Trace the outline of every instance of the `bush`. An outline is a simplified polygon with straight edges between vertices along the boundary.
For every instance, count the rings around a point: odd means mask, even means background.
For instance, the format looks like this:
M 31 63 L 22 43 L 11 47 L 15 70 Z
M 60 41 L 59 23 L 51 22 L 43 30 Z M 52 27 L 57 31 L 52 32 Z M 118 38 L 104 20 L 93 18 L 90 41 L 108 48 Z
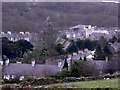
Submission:
M 14 58 L 16 59 L 10 60 L 10 63 L 16 63 L 17 61 L 20 62 L 22 61 L 22 58 L 18 57 Z
M 81 73 L 79 69 L 83 67 L 85 63 L 84 61 L 75 61 L 72 66 L 71 71 L 71 75 L 74 77 L 78 77 L 82 74 Z
M 94 76 L 98 76 L 99 74 L 99 70 L 97 68 L 96 64 L 90 64 L 84 61 L 75 61 L 73 65 L 72 64 L 71 73 L 72 77 L 79 77 L 84 76 L 85 77 Z
M 11 80 L 3 79 L 3 80 L 5 84 L 11 83 Z
M 19 83 L 21 81 L 16 78 L 15 78 L 10 80 L 6 79 L 3 79 L 4 83 L 6 84 Z
M 26 82 L 31 82 L 35 79 L 28 77 L 26 78 L 25 78 L 21 81 L 23 82 L 28 81 Z
M 63 70 L 65 71 L 62 71 L 57 74 L 50 76 L 56 79 L 62 79 L 66 77 L 71 77 L 71 71 Z
M 57 44 L 55 47 L 55 50 L 61 55 L 65 53 L 64 49 L 63 51 L 63 46 L 61 44 Z

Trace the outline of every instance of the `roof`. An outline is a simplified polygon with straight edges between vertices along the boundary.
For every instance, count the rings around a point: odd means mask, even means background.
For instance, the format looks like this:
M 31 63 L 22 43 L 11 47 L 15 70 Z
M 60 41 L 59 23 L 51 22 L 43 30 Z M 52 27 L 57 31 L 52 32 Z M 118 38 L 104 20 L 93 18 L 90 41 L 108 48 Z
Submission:
M 82 28 L 87 27 L 90 25 L 78 25 L 74 26 L 68 29 L 80 28 L 84 29 Z
M 104 66 L 108 63 L 104 60 L 90 60 L 86 62 L 88 62 L 88 63 L 93 65 L 96 66 L 97 69 L 102 70 L 106 67 Z
M 3 68 L 3 75 L 22 75 L 26 76 L 24 75 L 29 76 L 33 76 L 31 75 L 37 76 L 35 75 L 40 74 L 44 72 L 50 72 L 54 74 L 54 73 L 59 72 L 59 69 L 57 65 L 53 65 L 41 64 L 36 64 L 33 68 L 31 64 L 22 64 L 14 63 L 10 63 L 9 65 Z
M 98 30 L 94 31 L 94 33 L 102 33 L 109 34 L 108 30 Z
M 114 48 L 114 49 L 117 53 L 118 52 L 120 51 L 120 43 L 114 43 L 110 45 Z

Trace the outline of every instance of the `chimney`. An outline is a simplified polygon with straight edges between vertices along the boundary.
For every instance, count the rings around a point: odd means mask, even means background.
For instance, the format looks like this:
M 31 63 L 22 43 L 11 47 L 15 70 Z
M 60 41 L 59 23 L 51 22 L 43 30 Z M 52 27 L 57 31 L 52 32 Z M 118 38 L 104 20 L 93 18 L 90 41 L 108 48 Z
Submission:
M 0 65 L 3 66 L 3 61 L 0 61 Z
M 58 61 L 58 67 L 60 68 L 62 63 L 60 62 L 62 61 Z
M 90 25 L 89 24 L 88 29 L 91 29 L 93 27 Z
M 71 69 L 72 61 L 72 55 L 68 55 L 68 58 L 66 59 L 68 64 L 68 69 L 70 70 Z
M 108 61 L 108 57 L 106 55 L 105 59 L 107 63 Z
M 30 32 L 25 32 L 25 34 L 30 34 Z
M 9 31 L 6 32 L 11 35 L 12 33 Z
M 62 62 L 60 61 L 58 61 L 58 67 L 60 70 L 61 72 L 62 68 Z
M 8 58 L 5 62 L 5 66 L 8 66 L 9 62 L 9 60 Z
M 24 35 L 24 32 L 20 32 L 20 34 Z
M 35 60 L 31 60 L 33 61 L 31 63 L 33 68 L 35 65 Z
M 4 32 L 1 32 L 2 35 L 4 35 Z
M 23 62 L 18 61 L 15 63 L 21 64 Z

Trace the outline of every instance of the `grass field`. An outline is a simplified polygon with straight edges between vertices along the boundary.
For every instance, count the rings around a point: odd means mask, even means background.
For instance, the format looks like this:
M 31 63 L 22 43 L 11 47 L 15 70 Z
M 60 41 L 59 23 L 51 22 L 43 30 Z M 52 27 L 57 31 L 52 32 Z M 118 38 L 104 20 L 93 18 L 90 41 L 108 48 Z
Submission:
M 116 78 L 107 80 L 102 80 L 88 81 L 74 82 L 68 83 L 58 84 L 48 85 L 48 87 L 54 88 L 58 88 L 71 87 L 75 87 L 78 88 L 76 87 L 81 88 L 94 88 L 98 87 L 103 88 L 109 87 L 110 88 L 120 88 L 119 85 L 120 87 L 119 82 L 120 78 L 118 79 L 119 78 Z

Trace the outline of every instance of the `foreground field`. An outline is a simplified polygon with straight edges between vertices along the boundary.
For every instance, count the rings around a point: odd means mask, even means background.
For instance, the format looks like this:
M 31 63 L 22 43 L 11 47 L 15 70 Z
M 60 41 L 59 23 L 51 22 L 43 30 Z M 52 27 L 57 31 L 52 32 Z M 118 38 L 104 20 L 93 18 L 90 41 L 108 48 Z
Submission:
M 48 87 L 55 88 L 59 88 L 70 87 L 83 88 L 94 88 L 98 87 L 103 88 L 109 87 L 110 88 L 120 88 L 119 82 L 120 78 L 119 79 L 117 78 L 113 78 L 115 79 L 102 80 L 88 81 L 74 82 L 68 83 L 58 84 L 48 85 Z

